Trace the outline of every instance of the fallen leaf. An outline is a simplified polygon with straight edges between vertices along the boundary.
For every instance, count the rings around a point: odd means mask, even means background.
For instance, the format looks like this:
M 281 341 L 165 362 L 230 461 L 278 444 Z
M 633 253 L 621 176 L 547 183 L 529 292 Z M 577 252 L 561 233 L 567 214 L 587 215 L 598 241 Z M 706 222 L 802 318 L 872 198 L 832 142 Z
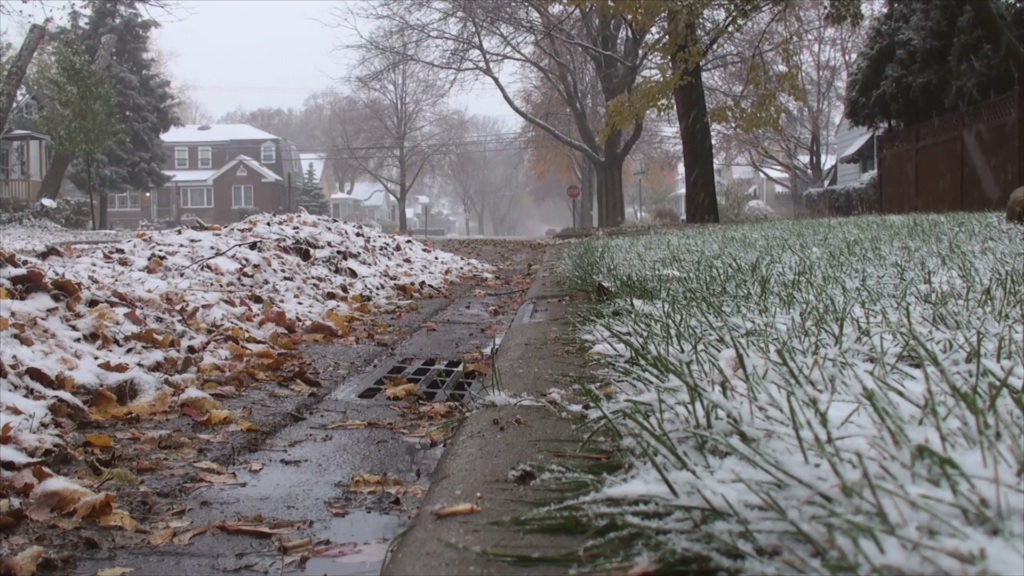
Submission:
M 124 373 L 130 370 L 130 366 L 128 364 L 124 363 L 113 364 L 109 361 L 105 361 L 98 364 L 98 367 L 106 371 L 118 373 Z
M 125 314 L 125 318 L 137 327 L 141 327 L 145 325 L 145 321 L 140 317 L 134 309 Z
M 259 472 L 264 469 L 264 465 L 261 463 L 254 462 L 250 464 L 249 469 L 250 472 L 255 473 Z
M 201 472 L 196 475 L 202 480 L 214 484 L 230 484 L 238 482 L 235 473 L 219 474 L 214 474 Z
M 194 467 L 203 470 L 214 472 L 220 474 L 224 474 L 228 473 L 227 469 L 220 465 L 211 461 L 201 461 L 193 464 Z
M 231 423 L 234 419 L 234 415 L 231 411 L 225 410 L 212 410 L 199 422 L 206 424 L 215 425 Z
M 102 526 L 113 526 L 120 527 L 126 530 L 131 531 L 135 529 L 136 523 L 127 512 L 119 509 L 114 509 L 111 513 L 98 518 L 98 523 Z
M 101 569 L 97 571 L 96 576 L 123 576 L 135 570 L 134 568 L 120 567 L 109 568 Z
M 219 521 L 211 525 L 227 533 L 241 534 L 262 537 L 269 537 L 287 534 L 294 532 L 304 527 L 307 523 L 303 522 L 279 521 L 262 523 L 254 523 L 244 522 L 234 523 Z
M 173 538 L 173 543 L 180 545 L 187 545 L 194 536 L 204 534 L 209 528 L 207 527 L 200 527 L 188 531 L 178 535 Z
M 85 444 L 103 448 L 113 447 L 113 440 L 109 435 L 101 434 L 86 434 L 84 437 L 84 442 Z
M 478 513 L 481 511 L 480 507 L 472 503 L 465 503 L 457 505 L 441 508 L 433 512 L 438 518 L 442 518 L 461 515 L 465 515 Z
M 74 518 L 77 520 L 93 517 L 99 518 L 113 513 L 113 505 L 114 495 L 109 493 L 101 493 L 84 498 L 74 506 Z
M 154 471 L 158 470 L 162 468 L 162 464 L 160 461 L 146 460 L 139 460 L 136 465 L 136 472 L 138 473 Z
M 255 424 L 244 419 L 240 419 L 235 426 L 241 431 L 246 432 L 259 432 L 261 429 Z
M 344 429 L 348 430 L 355 429 L 363 429 L 368 427 L 369 423 L 365 421 L 351 420 L 343 420 L 345 421 L 340 421 L 329 424 L 322 428 L 327 430 L 340 429 Z
M 328 510 L 333 516 L 338 517 L 343 517 L 348 514 L 348 510 L 337 504 L 328 504 Z
M 0 574 L 14 576 L 33 576 L 36 570 L 38 564 L 45 552 L 44 548 L 37 546 L 33 546 L 13 557 L 6 557 L 0 560 Z
M 191 392 L 187 398 L 183 402 L 185 405 L 199 413 L 207 413 L 221 408 L 222 403 L 206 393 L 198 394 Z
M 323 558 L 337 558 L 352 555 L 360 551 L 356 543 L 350 542 L 348 543 L 333 544 L 313 549 L 313 556 Z
M 312 539 L 295 539 L 281 538 L 278 543 L 278 550 L 286 555 L 300 555 L 305 553 L 312 552 L 313 544 Z
M 485 376 L 490 374 L 491 368 L 489 362 L 481 362 L 466 365 L 464 371 L 467 377 L 471 378 L 477 375 Z
M 173 528 L 167 528 L 153 532 L 147 539 L 147 543 L 152 546 L 161 546 L 171 541 L 174 536 L 174 532 Z

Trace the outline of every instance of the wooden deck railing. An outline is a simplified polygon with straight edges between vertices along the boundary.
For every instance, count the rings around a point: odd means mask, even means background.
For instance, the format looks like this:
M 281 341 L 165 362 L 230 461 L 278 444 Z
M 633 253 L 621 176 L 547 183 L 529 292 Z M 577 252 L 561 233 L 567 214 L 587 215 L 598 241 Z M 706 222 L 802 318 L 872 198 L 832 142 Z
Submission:
M 17 204 L 26 204 L 30 203 L 34 200 L 33 196 L 35 186 L 32 185 L 39 183 L 24 179 L 17 180 L 0 180 L 0 198 L 10 198 Z

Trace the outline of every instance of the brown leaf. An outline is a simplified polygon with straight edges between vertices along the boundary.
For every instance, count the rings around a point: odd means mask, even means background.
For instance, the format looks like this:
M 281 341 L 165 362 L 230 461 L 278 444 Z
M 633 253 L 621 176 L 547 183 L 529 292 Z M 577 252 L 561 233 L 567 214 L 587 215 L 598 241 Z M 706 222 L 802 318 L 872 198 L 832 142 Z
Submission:
M 29 377 L 32 380 L 47 388 L 54 390 L 59 390 L 60 388 L 55 379 L 38 367 L 32 366 L 25 369 L 25 375 Z
M 348 511 L 339 504 L 328 504 L 328 510 L 333 516 L 338 517 L 343 517 L 347 515 Z
M 12 431 L 14 426 L 12 422 L 6 422 L 0 429 L 0 444 L 10 444 L 12 440 Z
M 151 533 L 146 542 L 151 546 L 161 546 L 171 541 L 174 536 L 174 530 L 171 528 L 168 528 L 160 530 Z
M 56 290 L 66 295 L 69 299 L 73 299 L 80 294 L 80 289 L 72 280 L 61 278 L 51 280 L 51 286 Z
M 133 324 L 138 327 L 144 326 L 145 322 L 142 318 L 138 316 L 137 311 L 133 309 L 125 314 L 125 318 Z
M 0 560 L 0 573 L 4 576 L 34 576 L 37 566 L 44 554 L 45 550 L 40 546 L 33 546 L 13 557 L 6 557 Z
M 96 576 L 123 576 L 130 573 L 134 571 L 134 568 L 124 567 L 114 567 L 108 568 L 101 569 L 97 571 Z
M 331 430 L 336 429 L 344 429 L 348 430 L 355 429 L 364 429 L 370 424 L 366 421 L 348 420 L 343 421 L 340 421 L 329 424 L 323 427 L 323 429 Z
M 99 367 L 104 370 L 117 373 L 124 373 L 131 369 L 128 364 L 124 363 L 113 364 L 109 361 L 105 361 L 98 364 Z
M 262 430 L 255 424 L 251 422 L 244 419 L 240 419 L 233 427 L 237 427 L 239 431 L 248 432 L 258 432 Z
M 163 265 L 163 261 L 156 257 L 150 259 L 150 260 L 146 267 L 146 272 L 150 274 L 156 274 L 160 269 Z
M 264 465 L 262 463 L 252 462 L 249 467 L 249 471 L 253 473 L 257 473 L 264 469 Z
M 218 474 L 213 474 L 202 472 L 197 474 L 201 480 L 215 484 L 232 484 L 237 482 L 237 478 L 234 473 Z
M 114 495 L 109 493 L 101 493 L 84 498 L 74 506 L 75 515 L 75 519 L 79 520 L 90 517 L 100 517 L 108 515 L 113 512 L 113 505 Z
M 113 440 L 109 435 L 101 434 L 86 434 L 84 437 L 84 443 L 95 447 L 108 448 L 113 447 Z
M 132 531 L 136 528 L 136 523 L 127 512 L 119 509 L 113 509 L 111 513 L 98 518 L 98 522 L 100 526 L 111 527 L 120 527 L 125 530 Z
M 211 461 L 201 461 L 193 464 L 194 467 L 199 469 L 217 473 L 218 474 L 227 474 L 228 470 L 221 465 L 218 464 Z
M 306 328 L 306 333 L 316 334 L 320 334 L 328 336 L 338 336 L 339 334 L 338 330 L 331 325 L 318 321 L 312 321 Z
M 162 462 L 153 460 L 138 460 L 136 467 L 136 472 L 138 473 L 149 472 L 159 470 L 163 467 Z
M 217 400 L 208 395 L 191 395 L 184 400 L 185 405 L 199 413 L 207 413 L 221 408 L 222 404 Z
M 467 377 L 471 378 L 477 375 L 486 376 L 490 374 L 491 370 L 490 363 L 485 361 L 466 365 L 464 370 Z
M 194 536 L 203 534 L 210 528 L 206 527 L 199 527 L 178 535 L 173 538 L 173 543 L 180 545 L 187 545 Z
M 256 523 L 242 522 L 236 523 L 217 521 L 212 526 L 229 533 L 240 534 L 261 537 L 270 537 L 292 533 L 302 528 L 307 524 L 303 522 L 277 521 L 276 522 Z
M 457 505 L 441 508 L 433 512 L 438 518 L 442 518 L 460 515 L 465 515 L 478 513 L 481 511 L 480 507 L 472 503 L 465 503 Z

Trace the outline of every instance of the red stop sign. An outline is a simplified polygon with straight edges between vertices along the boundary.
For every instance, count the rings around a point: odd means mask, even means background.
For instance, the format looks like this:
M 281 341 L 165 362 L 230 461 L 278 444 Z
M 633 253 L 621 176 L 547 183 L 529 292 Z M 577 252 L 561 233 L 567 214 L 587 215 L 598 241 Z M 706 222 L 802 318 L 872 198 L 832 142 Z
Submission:
M 567 189 L 567 194 L 569 198 L 574 199 L 578 198 L 580 196 L 581 190 L 579 186 L 575 185 L 570 185 Z

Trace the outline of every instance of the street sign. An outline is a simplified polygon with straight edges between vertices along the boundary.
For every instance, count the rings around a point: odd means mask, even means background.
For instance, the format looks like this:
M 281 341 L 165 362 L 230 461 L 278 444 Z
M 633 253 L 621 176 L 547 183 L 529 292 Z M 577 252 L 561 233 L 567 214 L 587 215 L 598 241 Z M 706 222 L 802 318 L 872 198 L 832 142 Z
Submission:
M 575 185 L 570 185 L 567 189 L 567 194 L 569 198 L 574 199 L 578 198 L 580 196 L 581 190 L 579 186 Z

